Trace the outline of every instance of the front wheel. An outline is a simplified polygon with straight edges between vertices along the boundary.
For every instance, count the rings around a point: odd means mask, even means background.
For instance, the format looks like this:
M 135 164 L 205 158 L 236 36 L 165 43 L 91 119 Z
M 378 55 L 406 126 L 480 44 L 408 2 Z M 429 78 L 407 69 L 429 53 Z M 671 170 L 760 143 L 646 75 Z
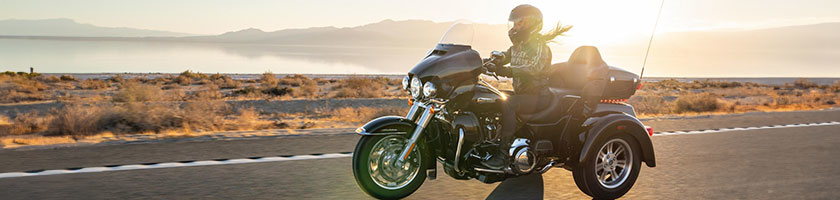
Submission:
M 597 148 L 598 151 L 592 151 L 584 163 L 579 163 L 573 171 L 573 176 L 578 187 L 585 193 L 597 199 L 614 199 L 622 196 L 629 191 L 635 182 L 639 174 L 641 162 L 640 148 L 637 142 L 628 134 L 614 133 L 602 140 L 598 140 L 590 147 Z
M 366 135 L 359 140 L 353 155 L 353 170 L 356 181 L 362 190 L 374 197 L 382 199 L 396 199 L 405 197 L 411 194 L 419 188 L 426 178 L 425 167 L 428 165 L 429 159 L 425 159 L 428 155 L 423 154 L 422 142 L 418 141 L 416 144 L 418 148 L 415 148 L 410 152 L 402 165 L 400 165 L 396 162 L 399 155 L 408 142 L 408 138 L 403 135 L 380 135 L 376 136 Z

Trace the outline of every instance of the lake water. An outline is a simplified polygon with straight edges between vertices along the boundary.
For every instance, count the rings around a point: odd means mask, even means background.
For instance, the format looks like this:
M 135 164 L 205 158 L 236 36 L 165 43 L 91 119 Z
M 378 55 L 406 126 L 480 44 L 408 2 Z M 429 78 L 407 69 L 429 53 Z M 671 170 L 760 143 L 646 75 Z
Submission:
M 37 40 L 23 39 L 0 39 L 0 71 L 29 71 L 29 67 L 34 67 L 36 72 L 47 73 L 147 73 L 151 72 L 174 73 L 190 70 L 206 73 L 255 73 L 272 72 L 277 73 L 334 74 L 401 74 L 406 72 L 424 56 L 428 49 L 424 48 L 343 47 L 223 44 L 120 41 Z
M 122 41 L 17 39 L 0 38 L 0 71 L 27 71 L 33 66 L 36 72 L 47 73 L 177 73 L 187 70 L 206 73 L 245 74 L 260 74 L 266 72 L 282 74 L 378 74 L 401 75 L 411 69 L 435 44 L 430 44 L 425 48 L 355 47 L 268 45 L 203 43 Z M 679 51 L 672 51 L 653 48 L 646 71 L 646 76 L 705 77 L 840 77 L 840 50 L 811 49 L 807 50 L 778 50 L 763 52 L 692 51 L 688 49 Z M 601 53 L 609 64 L 633 72 L 639 72 L 644 56 L 644 46 L 625 48 L 600 46 Z M 576 46 L 562 44 L 552 46 L 553 62 L 564 62 Z M 485 57 L 490 49 L 478 49 Z M 833 78 L 819 81 L 831 82 Z M 781 79 L 770 82 L 778 83 Z

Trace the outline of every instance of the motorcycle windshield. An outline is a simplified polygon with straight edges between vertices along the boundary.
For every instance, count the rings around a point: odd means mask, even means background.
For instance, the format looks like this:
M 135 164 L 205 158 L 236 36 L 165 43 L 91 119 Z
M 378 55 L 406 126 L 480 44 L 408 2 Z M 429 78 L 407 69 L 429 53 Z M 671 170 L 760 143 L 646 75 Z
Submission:
M 473 37 L 475 32 L 475 29 L 473 23 L 466 21 L 455 21 L 443 36 L 439 44 L 457 45 L 470 46 L 473 41 Z

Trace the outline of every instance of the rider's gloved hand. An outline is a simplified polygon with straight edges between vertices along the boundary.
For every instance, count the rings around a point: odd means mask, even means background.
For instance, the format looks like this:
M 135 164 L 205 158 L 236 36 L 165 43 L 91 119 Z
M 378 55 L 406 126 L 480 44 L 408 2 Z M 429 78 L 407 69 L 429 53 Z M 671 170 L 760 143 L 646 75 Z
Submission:
M 496 72 L 497 70 L 497 65 L 495 63 L 491 62 L 486 62 L 482 65 L 490 72 Z

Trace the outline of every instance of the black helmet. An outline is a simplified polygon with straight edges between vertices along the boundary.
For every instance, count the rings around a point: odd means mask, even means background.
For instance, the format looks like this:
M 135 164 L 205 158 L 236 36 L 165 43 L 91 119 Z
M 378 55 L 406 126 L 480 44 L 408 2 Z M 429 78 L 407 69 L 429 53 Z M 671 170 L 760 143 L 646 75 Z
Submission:
M 531 5 L 527 4 L 523 4 L 514 8 L 511 12 L 508 21 L 513 22 L 526 19 L 533 20 L 532 24 L 524 30 L 516 31 L 513 30 L 513 26 L 509 26 L 509 36 L 511 40 L 514 44 L 523 41 L 535 33 L 539 32 L 542 28 L 543 24 L 543 17 L 541 11 L 537 8 Z

